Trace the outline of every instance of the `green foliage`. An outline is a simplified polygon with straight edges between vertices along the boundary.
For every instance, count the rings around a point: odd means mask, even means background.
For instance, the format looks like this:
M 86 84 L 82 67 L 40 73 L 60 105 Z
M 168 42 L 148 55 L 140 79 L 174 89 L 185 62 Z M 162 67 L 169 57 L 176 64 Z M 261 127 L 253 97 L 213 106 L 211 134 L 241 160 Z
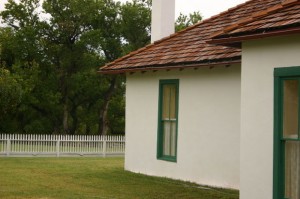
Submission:
M 0 118 L 5 117 L 6 114 L 13 112 L 15 112 L 18 105 L 20 104 L 22 96 L 22 90 L 16 78 L 17 77 L 12 76 L 8 70 L 1 68 L 0 69 L 0 111 L 1 113 Z
M 175 31 L 177 32 L 184 29 L 201 21 L 202 19 L 202 17 L 199 11 L 195 12 L 192 13 L 188 15 L 190 16 L 185 15 L 184 16 L 181 12 L 180 15 L 177 19 L 175 23 Z
M 124 112 L 122 107 L 125 107 L 125 84 L 123 83 L 121 83 L 121 85 L 112 98 L 112 100 L 110 106 L 108 110 L 108 116 L 110 123 L 112 123 L 116 125 L 112 125 L 110 131 L 111 134 L 115 134 L 117 135 L 122 133 L 123 129 L 122 127 L 125 126 L 125 112 Z M 120 81 L 123 81 L 121 78 Z
M 150 2 L 147 3 L 147 2 L 135 0 L 131 3 L 132 2 L 126 2 L 121 8 L 121 32 L 126 42 L 126 51 L 125 53 L 135 50 L 149 43 L 150 39 L 150 31 L 151 15 Z
M 118 76 L 110 76 L 97 74 L 98 67 L 114 60 L 132 51 L 147 45 L 150 41 L 151 0 L 136 0 L 122 4 L 113 0 L 44 0 L 41 5 L 39 0 L 22 0 L 18 1 L 8 0 L 4 10 L 0 14 L 6 27 L 0 27 L 0 101 L 0 131 L 4 132 L 35 133 L 101 134 L 105 133 L 124 134 L 125 118 L 125 78 Z M 196 21 L 197 17 L 197 12 L 187 18 L 181 15 L 180 25 L 188 26 Z
M 97 126 L 101 125 L 99 121 L 99 113 L 103 107 L 103 97 L 109 87 L 111 78 L 97 74 L 98 67 L 121 56 L 124 52 L 120 31 L 121 21 L 119 16 L 121 3 L 116 3 L 112 0 L 95 1 L 91 0 L 60 0 L 56 1 L 46 0 L 41 7 L 38 0 L 22 0 L 18 2 L 10 0 L 1 15 L 8 28 L 1 27 L 0 32 L 0 44 L 1 48 L 0 59 L 1 66 L 20 78 L 20 86 L 23 91 L 22 100 L 16 110 L 16 115 L 11 115 L 10 120 L 0 119 L 0 125 L 11 123 L 16 128 L 12 129 L 5 128 L 5 131 L 17 131 L 25 133 L 69 133 L 74 134 L 78 133 L 97 134 Z M 124 111 L 124 106 L 118 106 L 120 112 Z M 42 18 L 39 12 L 43 12 L 46 19 Z M 125 118 L 115 118 L 121 121 Z M 120 132 L 124 133 L 124 126 Z M 109 124 L 113 126 L 114 122 Z

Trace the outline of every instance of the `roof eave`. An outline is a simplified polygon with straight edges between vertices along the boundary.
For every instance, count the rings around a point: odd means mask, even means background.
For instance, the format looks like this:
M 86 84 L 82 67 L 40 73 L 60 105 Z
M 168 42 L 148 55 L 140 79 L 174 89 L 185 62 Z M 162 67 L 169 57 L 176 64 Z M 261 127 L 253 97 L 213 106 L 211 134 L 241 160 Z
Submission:
M 239 56 L 237 57 L 236 57 L 232 60 L 227 61 L 213 62 L 190 64 L 187 65 L 183 64 L 172 66 L 158 66 L 148 67 L 150 66 L 145 67 L 133 68 L 119 69 L 99 70 L 98 73 L 103 74 L 109 74 L 113 75 L 129 73 L 142 72 L 142 73 L 150 71 L 155 71 L 168 70 L 166 71 L 178 69 L 181 70 L 191 68 L 195 68 L 204 67 L 206 66 L 211 67 L 219 65 L 223 65 L 240 64 L 241 62 L 241 57 Z
M 242 35 L 238 36 L 231 36 L 221 37 L 223 38 L 218 37 L 212 38 L 213 39 L 207 41 L 208 44 L 221 45 L 233 47 L 233 46 L 238 47 L 238 46 L 241 47 L 241 43 L 244 41 L 260 39 L 268 37 L 281 36 L 295 34 L 299 34 L 300 32 L 300 27 L 294 27 L 296 28 L 282 29 L 270 31 L 264 30 L 260 32 L 256 33 L 246 33 Z

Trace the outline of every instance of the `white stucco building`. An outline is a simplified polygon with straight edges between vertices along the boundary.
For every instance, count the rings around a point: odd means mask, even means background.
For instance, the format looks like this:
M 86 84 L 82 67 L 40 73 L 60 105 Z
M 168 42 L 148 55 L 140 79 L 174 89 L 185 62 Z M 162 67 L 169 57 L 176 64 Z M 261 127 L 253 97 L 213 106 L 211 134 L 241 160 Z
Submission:
M 245 3 L 195 25 L 187 29 L 164 38 L 103 67 L 100 71 L 107 74 L 126 74 L 126 144 L 125 169 L 135 172 L 186 180 L 205 185 L 239 189 L 241 199 L 300 199 L 300 130 L 299 126 L 300 98 L 300 0 L 250 0 Z

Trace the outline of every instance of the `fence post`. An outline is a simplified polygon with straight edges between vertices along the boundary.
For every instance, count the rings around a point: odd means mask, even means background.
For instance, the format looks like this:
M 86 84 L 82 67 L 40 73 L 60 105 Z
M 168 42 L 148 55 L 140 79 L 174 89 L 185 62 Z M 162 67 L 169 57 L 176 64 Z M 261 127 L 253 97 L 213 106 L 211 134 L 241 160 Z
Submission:
M 56 156 L 59 157 L 60 153 L 59 155 L 60 147 L 60 142 L 59 138 L 56 142 Z
M 9 139 L 7 139 L 7 144 L 6 151 L 6 155 L 9 156 L 10 155 L 11 147 L 11 140 Z
M 103 157 L 106 157 L 106 135 L 103 135 Z

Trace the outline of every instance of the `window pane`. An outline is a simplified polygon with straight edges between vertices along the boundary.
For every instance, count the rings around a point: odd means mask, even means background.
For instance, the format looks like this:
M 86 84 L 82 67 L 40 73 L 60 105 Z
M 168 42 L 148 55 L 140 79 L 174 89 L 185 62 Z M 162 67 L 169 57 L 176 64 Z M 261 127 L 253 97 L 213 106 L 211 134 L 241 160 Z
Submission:
M 174 156 L 176 155 L 176 121 L 173 121 L 171 125 L 172 129 L 171 127 L 171 136 L 170 141 L 171 139 L 171 144 L 170 144 L 171 146 L 171 150 L 170 148 L 171 154 L 169 155 Z
M 176 87 L 175 85 L 171 85 L 170 90 L 170 118 L 172 119 L 176 119 Z
M 283 103 L 284 101 L 283 108 L 283 137 L 286 138 L 298 138 L 298 105 L 299 107 L 298 100 L 298 84 L 298 80 L 285 80 L 284 83 L 284 96 Z
M 163 88 L 163 96 L 162 113 L 162 119 L 164 120 L 169 119 L 170 109 L 170 98 L 171 92 L 170 94 L 171 90 L 170 85 L 164 85 Z
M 163 141 L 163 155 L 170 156 L 175 156 L 176 154 L 176 121 L 164 121 L 163 124 L 164 124 Z
M 171 122 L 167 121 L 164 121 L 164 125 L 163 140 L 163 155 L 165 155 L 169 156 L 171 154 L 170 150 L 171 144 L 170 146 L 171 140 Z
M 286 141 L 285 146 L 285 198 L 294 199 L 300 199 L 300 142 L 298 141 Z

